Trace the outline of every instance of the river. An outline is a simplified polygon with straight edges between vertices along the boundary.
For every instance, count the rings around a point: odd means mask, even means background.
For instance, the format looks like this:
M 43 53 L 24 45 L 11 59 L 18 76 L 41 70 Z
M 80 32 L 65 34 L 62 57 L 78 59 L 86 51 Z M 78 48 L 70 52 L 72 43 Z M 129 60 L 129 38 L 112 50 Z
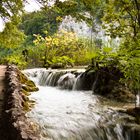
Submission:
M 36 123 L 39 125 L 41 132 L 40 137 L 41 135 L 41 140 L 136 140 L 140 137 L 135 134 L 134 128 L 140 126 L 136 124 L 134 117 L 130 116 L 123 112 L 126 108 L 128 104 L 120 103 L 106 99 L 100 96 L 93 94 L 91 90 L 87 91 L 81 90 L 76 90 L 77 81 L 81 82 L 76 79 L 86 70 L 81 69 L 75 70 L 56 70 L 34 69 L 33 69 L 23 71 L 26 73 L 30 79 L 34 81 L 39 88 L 39 91 L 32 93 L 29 97 L 30 99 L 35 101 L 35 105 L 30 112 L 27 113 L 28 118 L 32 119 Z

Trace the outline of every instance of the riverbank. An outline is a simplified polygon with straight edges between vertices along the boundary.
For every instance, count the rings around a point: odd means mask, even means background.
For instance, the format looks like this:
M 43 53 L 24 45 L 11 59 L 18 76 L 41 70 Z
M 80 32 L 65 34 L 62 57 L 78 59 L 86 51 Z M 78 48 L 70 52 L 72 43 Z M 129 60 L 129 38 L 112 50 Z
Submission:
M 140 139 L 140 125 L 138 120 L 139 116 L 134 115 L 136 112 L 134 108 L 134 103 L 123 102 L 106 98 L 100 94 L 94 94 L 90 89 L 90 84 L 92 88 L 92 81 L 90 80 L 95 80 L 93 75 L 95 74 L 90 71 L 89 73 L 72 71 L 66 69 L 60 70 L 31 69 L 24 71 L 39 87 L 39 91 L 31 94 L 30 99 L 36 101 L 34 108 L 30 111 L 27 114 L 29 118 L 38 123 L 41 129 L 41 140 L 53 139 L 54 140 L 71 140 L 69 139 L 77 140 L 82 139 L 87 140 L 110 140 L 108 139 L 117 140 L 135 140 Z M 88 90 L 82 90 L 85 84 L 89 86 L 84 88 Z M 130 112 L 128 107 L 133 107 Z
M 140 138 L 139 129 L 140 131 L 140 112 L 139 108 L 134 109 L 134 108 L 129 109 L 125 108 L 124 110 L 119 108 L 114 110 L 114 107 L 109 107 L 110 102 L 111 101 L 107 101 L 109 104 L 106 104 L 106 99 L 104 103 L 101 98 L 101 105 L 97 95 L 92 95 L 92 91 L 91 93 L 84 91 L 79 91 L 81 90 L 75 91 L 72 87 L 73 91 L 67 90 L 67 87 L 74 82 L 79 82 L 78 80 L 74 81 L 70 78 L 74 78 L 72 75 L 80 76 L 75 70 L 66 72 L 65 70 L 61 71 L 55 71 L 51 70 L 51 72 L 44 69 L 40 71 L 35 69 L 36 70 L 29 70 L 28 76 L 30 75 L 36 81 L 40 82 L 40 84 L 47 83 L 54 86 L 57 82 L 54 80 L 58 80 L 59 88 L 60 88 L 62 82 L 62 89 L 56 89 L 56 87 L 44 88 L 43 96 L 42 93 L 33 93 L 33 96 L 37 96 L 35 106 L 40 104 L 40 99 L 42 100 L 41 103 L 45 102 L 45 105 L 41 105 L 38 110 L 43 109 L 46 114 L 46 109 L 51 111 L 47 113 L 45 118 L 50 117 L 51 122 L 56 121 L 57 115 L 52 118 L 52 114 L 49 113 L 52 112 L 56 113 L 58 107 L 60 121 L 56 123 L 56 126 L 59 122 L 63 122 L 62 128 L 63 127 L 68 124 L 72 126 L 77 123 L 77 119 L 74 117 L 80 115 L 81 119 L 83 120 L 81 126 L 84 130 L 86 125 L 87 127 L 89 123 L 83 122 L 85 118 L 93 123 L 89 127 L 94 125 L 97 121 L 93 119 L 92 114 L 95 114 L 95 116 L 102 116 L 100 121 L 102 122 L 99 127 L 103 128 L 104 132 L 104 136 L 110 134 L 106 134 L 106 130 L 101 124 L 107 125 L 111 131 L 115 129 L 119 130 L 118 126 L 112 121 L 113 125 L 108 126 L 108 123 L 110 123 L 110 119 L 108 119 L 108 114 L 111 118 L 119 113 L 119 117 L 116 121 L 120 126 L 122 122 L 121 128 L 123 133 L 129 134 L 131 140 L 133 138 Z M 36 116 L 31 117 L 31 118 L 27 116 L 27 112 L 34 111 L 32 107 L 33 102 L 28 98 L 29 92 L 33 91 L 37 91 L 38 89 L 33 82 L 28 79 L 23 73 L 14 66 L 8 66 L 2 73 L 1 79 L 2 85 L 1 92 L 4 91 L 4 101 L 4 108 L 0 108 L 3 110 L 1 122 L 2 130 L 0 134 L 0 140 L 41 140 L 40 135 L 41 131 L 38 122 L 34 121 Z M 73 117 L 76 122 L 70 123 L 65 118 Z M 47 125 L 43 124 L 48 132 L 50 128 L 48 124 Z M 75 129 L 70 128 L 70 131 L 77 133 Z M 54 134 L 61 130 L 61 127 L 58 131 L 54 129 Z M 102 109 L 107 107 L 107 110 L 103 111 Z M 50 88 L 53 93 L 49 93 Z M 81 110 L 79 113 L 75 111 Z M 87 118 L 88 114 L 91 117 Z M 102 117 L 105 118 L 105 120 L 102 120 Z M 99 105 L 97 110 L 95 108 Z M 87 111 L 83 110 L 85 107 Z M 97 130 L 94 128 L 93 132 Z M 44 117 L 40 120 L 43 121 Z M 76 125 L 79 126 L 80 122 Z M 82 74 L 81 70 L 79 73 Z M 87 82 L 90 83 L 89 79 Z M 56 104 L 56 99 L 57 101 L 58 104 Z M 93 113 L 92 111 L 96 111 L 96 112 Z M 53 124 L 51 127 L 54 128 Z M 47 133 L 45 136 L 48 137 Z M 95 102 L 97 98 L 97 103 Z M 81 133 L 85 134 L 83 131 Z M 38 78 L 42 78 L 39 80 Z M 3 83 L 4 79 L 5 83 Z M 65 96 L 67 99 L 66 101 Z M 79 108 L 76 110 L 74 109 Z M 100 134 L 97 135 L 101 136 Z M 90 103 L 87 102 L 90 101 Z M 124 130 L 127 129 L 127 131 Z
M 3 102 L 4 102 L 2 117 L 2 134 L 0 140 L 39 140 L 39 129 L 36 124 L 35 124 L 30 120 L 26 117 L 26 112 L 28 111 L 30 103 L 27 96 L 23 91 L 23 87 L 25 87 L 24 88 L 28 86 L 25 82 L 23 86 L 23 83 L 21 81 L 21 75 L 23 79 L 24 78 L 25 78 L 22 73 L 14 66 L 7 66 L 5 74 L 5 87 L 4 98 Z M 28 82 L 27 78 L 26 81 L 27 82 Z M 25 91 L 29 92 L 26 90 L 25 90 Z

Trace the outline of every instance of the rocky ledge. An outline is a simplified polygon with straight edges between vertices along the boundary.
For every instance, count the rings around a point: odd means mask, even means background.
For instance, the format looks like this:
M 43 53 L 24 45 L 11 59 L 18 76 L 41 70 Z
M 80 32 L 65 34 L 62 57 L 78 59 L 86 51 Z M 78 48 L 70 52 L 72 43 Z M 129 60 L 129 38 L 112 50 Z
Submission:
M 30 91 L 34 91 L 38 90 L 38 89 L 32 81 L 31 81 L 14 66 L 8 66 L 7 69 L 5 76 L 6 74 L 6 84 L 5 99 L 3 120 L 4 124 L 4 129 L 6 133 L 4 139 L 2 140 L 39 140 L 39 128 L 36 123 L 35 125 L 29 118 L 26 117 L 26 112 L 29 110 L 32 103 L 33 102 L 29 101 L 28 96 L 27 96 Z
M 89 89 L 93 90 L 93 94 L 97 94 L 103 96 L 112 100 L 115 100 L 120 102 L 124 102 L 135 103 L 135 95 L 129 88 L 125 86 L 125 84 L 120 82 L 120 79 L 124 77 L 123 74 L 117 67 L 113 66 L 111 68 L 111 66 L 109 67 L 99 67 L 101 68 L 92 67 L 86 70 L 81 77 L 81 80 L 83 84 L 80 86 L 84 87 L 85 90 Z

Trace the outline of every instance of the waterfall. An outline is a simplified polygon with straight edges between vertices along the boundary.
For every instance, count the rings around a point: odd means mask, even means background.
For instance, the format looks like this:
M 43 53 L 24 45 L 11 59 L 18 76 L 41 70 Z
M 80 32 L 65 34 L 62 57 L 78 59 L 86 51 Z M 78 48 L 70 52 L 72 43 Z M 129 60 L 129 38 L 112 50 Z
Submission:
M 79 74 L 75 81 L 73 86 L 73 90 L 76 90 L 81 89 L 81 85 L 80 78 L 82 76 L 82 72 L 81 74 Z
M 49 69 L 51 70 L 41 69 L 31 69 L 29 70 L 24 70 L 24 73 L 30 78 L 34 81 L 35 81 L 36 84 L 40 86 L 54 86 L 52 87 L 58 86 L 59 88 L 66 89 L 72 89 L 77 90 L 81 89 L 79 85 L 77 84 L 80 83 L 77 78 L 80 78 L 81 74 L 85 71 L 84 69 L 74 70 L 76 69 L 60 70 L 55 70 Z
M 73 89 L 73 86 L 76 80 L 75 75 L 71 73 L 67 73 L 63 75 L 59 78 L 59 79 L 57 83 L 58 83 L 58 86 L 64 89 Z
M 28 117 L 38 124 L 41 129 L 41 140 L 140 140 L 140 125 L 136 123 L 136 118 L 125 113 L 123 113 L 125 109 L 124 106 L 128 106 L 123 103 L 113 102 L 113 103 L 109 100 L 99 96 L 100 95 L 93 95 L 91 90 L 95 83 L 93 82 L 96 78 L 96 75 L 91 76 L 89 73 L 83 72 L 86 70 L 58 70 L 35 69 L 27 70 L 23 72 L 36 83 L 39 87 L 39 91 L 32 93 L 29 97 L 30 99 L 35 101 L 36 103 L 33 109 L 27 113 L 27 117 Z M 89 88 L 87 92 L 83 90 Z M 91 82 L 90 86 L 86 86 Z
M 136 104 L 139 108 L 140 106 L 140 90 L 138 90 L 138 93 L 136 97 Z

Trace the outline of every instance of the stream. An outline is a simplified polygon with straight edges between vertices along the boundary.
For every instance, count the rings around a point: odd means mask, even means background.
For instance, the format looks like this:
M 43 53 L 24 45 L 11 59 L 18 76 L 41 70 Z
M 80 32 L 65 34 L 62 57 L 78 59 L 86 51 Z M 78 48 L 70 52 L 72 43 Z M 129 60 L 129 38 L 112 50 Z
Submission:
M 41 135 L 41 140 L 139 140 L 140 136 L 135 131 L 137 127 L 140 127 L 138 124 L 136 124 L 135 118 L 122 112 L 127 108 L 128 104 L 120 103 L 106 99 L 100 96 L 93 94 L 91 90 L 82 90 L 80 89 L 76 90 L 77 82 L 80 83 L 79 76 L 86 70 L 82 69 L 73 70 L 75 69 L 63 70 L 57 70 L 35 69 L 28 70 L 23 71 L 30 79 L 34 81 L 39 88 L 39 92 L 33 92 L 29 97 L 30 99 L 35 101 L 35 105 L 30 112 L 27 113 L 27 117 L 29 118 L 39 125 L 41 132 L 40 137 Z

